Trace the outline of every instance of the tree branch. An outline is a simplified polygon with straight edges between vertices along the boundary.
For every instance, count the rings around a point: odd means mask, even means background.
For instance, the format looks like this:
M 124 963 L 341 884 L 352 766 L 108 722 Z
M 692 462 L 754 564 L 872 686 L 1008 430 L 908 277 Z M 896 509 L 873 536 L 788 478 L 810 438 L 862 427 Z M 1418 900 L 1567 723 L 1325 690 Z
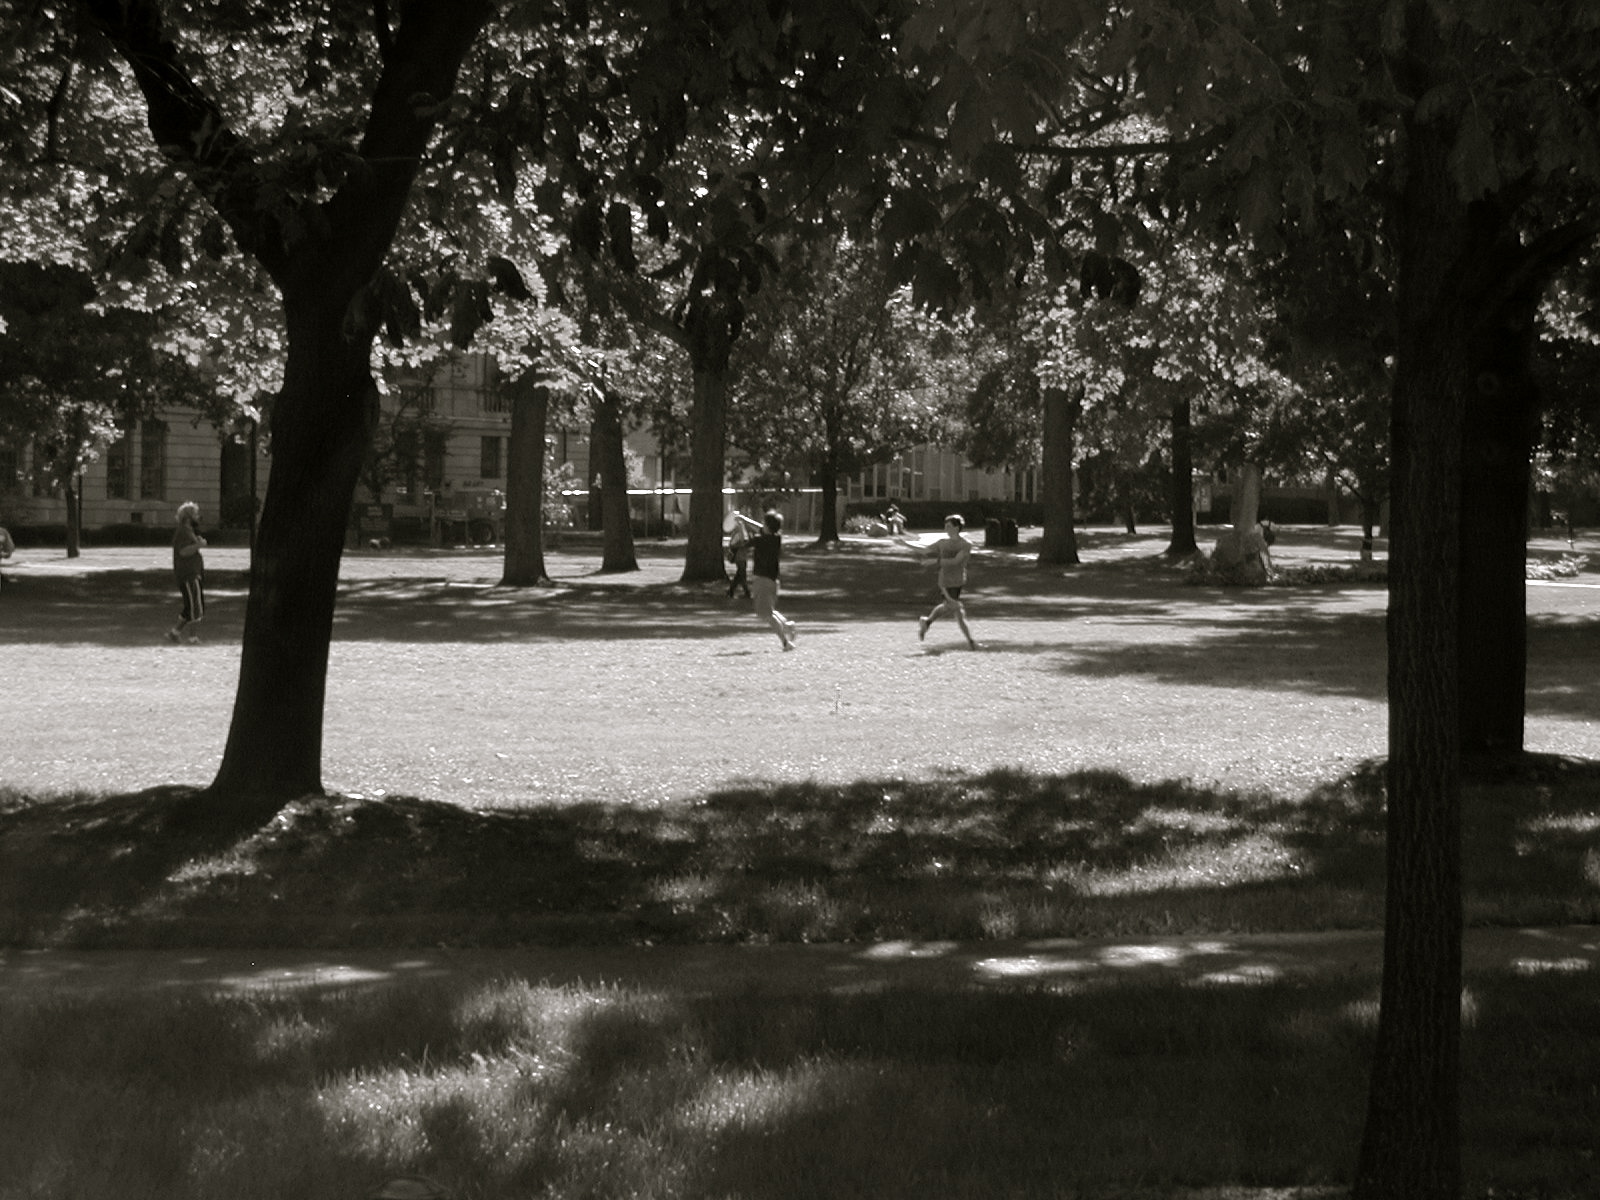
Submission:
M 375 35 L 381 59 L 387 63 L 391 55 L 393 47 L 393 37 L 387 0 L 374 0 L 373 11 Z
M 60 77 L 48 103 L 47 114 L 46 137 L 43 156 L 45 162 L 53 162 L 57 159 L 61 116 L 75 72 L 75 64 L 70 58 L 64 66 Z
M 233 231 L 241 248 L 253 255 L 273 274 L 283 265 L 281 226 L 265 205 L 260 204 L 253 149 L 228 127 L 217 104 L 180 65 L 175 46 L 163 30 L 161 6 L 153 0 L 81 0 L 82 11 L 128 65 L 146 101 L 148 126 L 161 153 L 182 168 Z

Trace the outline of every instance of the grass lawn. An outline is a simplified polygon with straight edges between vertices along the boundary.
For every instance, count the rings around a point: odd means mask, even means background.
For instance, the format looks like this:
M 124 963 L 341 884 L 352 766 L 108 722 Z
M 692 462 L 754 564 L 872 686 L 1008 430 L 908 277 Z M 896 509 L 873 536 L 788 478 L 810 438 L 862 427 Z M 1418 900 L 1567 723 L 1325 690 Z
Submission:
M 782 606 L 802 630 L 794 655 L 716 588 L 679 585 L 682 544 L 642 545 L 639 575 L 596 576 L 597 550 L 577 541 L 548 555 L 556 589 L 500 590 L 495 555 L 470 551 L 348 556 L 330 673 L 325 797 L 300 800 L 258 829 L 210 830 L 181 820 L 220 757 L 237 669 L 243 553 L 213 549 L 207 642 L 195 648 L 160 641 L 174 607 L 163 551 L 21 552 L 0 606 L 8 688 L 0 702 L 0 944 L 15 946 L 493 945 L 1089 936 L 1375 927 L 1381 922 L 1384 592 L 1370 582 L 1243 590 L 1194 587 L 1158 558 L 1165 538 L 1088 531 L 1082 567 L 1041 570 L 1026 552 L 978 552 L 967 597 L 978 653 L 944 622 L 919 643 L 914 617 L 931 603 L 931 574 L 880 542 L 815 552 L 791 539 Z M 390 1173 L 428 1172 L 462 1197 L 1114 1196 L 1181 1187 L 1340 1187 L 1354 1158 L 1375 992 L 1366 976 L 1245 988 L 1125 987 L 1077 992 L 675 995 L 504 982 L 408 985 L 351 994 L 19 1000 L 1 1015 L 0 1197 L 362 1196 Z M 1600 920 L 1600 575 L 1529 585 L 1528 770 L 1469 788 L 1465 834 L 1469 922 L 1528 924 Z M 1468 1165 L 1475 1195 L 1583 1196 L 1593 1174 L 1600 1048 L 1593 978 L 1475 977 L 1468 1003 Z M 1349 563 L 1352 531 L 1288 530 L 1274 554 L 1286 566 Z

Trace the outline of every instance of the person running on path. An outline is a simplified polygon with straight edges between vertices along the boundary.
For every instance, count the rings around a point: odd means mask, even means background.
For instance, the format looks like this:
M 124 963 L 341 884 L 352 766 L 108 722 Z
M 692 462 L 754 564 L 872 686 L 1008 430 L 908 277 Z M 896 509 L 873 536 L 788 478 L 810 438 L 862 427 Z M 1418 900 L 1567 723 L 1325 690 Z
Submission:
M 752 560 L 750 571 L 750 584 L 755 613 L 775 630 L 785 652 L 795 649 L 796 625 L 776 610 L 779 587 L 779 565 L 781 557 L 783 517 L 775 511 L 767 511 L 762 523 L 736 513 L 737 520 L 751 533 L 750 544 Z
M 176 625 L 167 631 L 166 639 L 174 644 L 184 640 L 192 644 L 200 642 L 192 628 L 203 619 L 205 611 L 203 547 L 207 544 L 198 529 L 200 512 L 198 504 L 187 500 L 177 508 L 177 526 L 173 540 L 173 566 L 181 601 L 180 617 Z
M 918 640 L 924 640 L 931 624 L 947 612 L 953 615 L 970 648 L 976 650 L 980 648 L 970 631 L 960 596 L 966 581 L 967 564 L 972 547 L 962 534 L 964 519 L 958 514 L 953 514 L 944 521 L 945 537 L 927 546 L 901 539 L 921 558 L 938 558 L 938 586 L 940 598 L 929 614 L 918 618 Z

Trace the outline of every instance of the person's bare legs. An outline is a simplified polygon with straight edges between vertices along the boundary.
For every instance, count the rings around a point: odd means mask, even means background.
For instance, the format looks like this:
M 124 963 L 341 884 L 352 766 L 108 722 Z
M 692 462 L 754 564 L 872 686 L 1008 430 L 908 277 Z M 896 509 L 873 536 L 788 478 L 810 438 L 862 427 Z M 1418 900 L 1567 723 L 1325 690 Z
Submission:
M 959 600 L 953 600 L 949 602 L 953 607 L 956 621 L 970 648 L 977 649 L 978 645 L 968 626 L 964 607 Z
M 772 626 L 785 650 L 793 649 L 794 624 L 776 610 L 777 586 L 775 581 L 754 575 L 751 579 L 753 606 L 757 615 Z

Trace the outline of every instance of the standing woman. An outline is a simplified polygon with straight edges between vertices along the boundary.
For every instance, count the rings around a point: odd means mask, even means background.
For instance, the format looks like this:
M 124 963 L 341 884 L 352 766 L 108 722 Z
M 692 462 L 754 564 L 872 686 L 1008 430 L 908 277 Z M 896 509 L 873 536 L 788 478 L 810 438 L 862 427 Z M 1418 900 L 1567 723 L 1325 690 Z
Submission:
M 207 543 L 199 533 L 198 524 L 200 513 L 198 504 L 187 500 L 177 508 L 177 526 L 173 540 L 173 566 L 181 601 L 180 617 L 176 625 L 167 631 L 166 639 L 174 644 L 184 640 L 193 645 L 200 640 L 191 629 L 203 619 L 205 611 L 203 576 L 204 569 L 202 549 Z

